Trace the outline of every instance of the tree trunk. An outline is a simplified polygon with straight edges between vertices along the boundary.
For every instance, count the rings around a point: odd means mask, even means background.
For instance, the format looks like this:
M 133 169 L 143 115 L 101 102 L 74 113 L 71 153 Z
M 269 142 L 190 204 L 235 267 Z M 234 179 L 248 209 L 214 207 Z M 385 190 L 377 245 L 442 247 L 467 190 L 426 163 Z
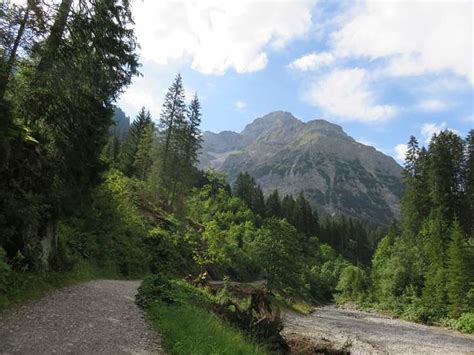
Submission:
M 11 72 L 16 59 L 16 54 L 20 43 L 24 33 L 29 16 L 31 3 L 31 0 L 28 3 L 21 23 L 11 51 L 7 63 L 6 61 L 6 66 L 1 74 L 0 81 L 0 100 L 3 100 L 8 83 Z
M 51 68 L 61 42 L 62 37 L 64 33 L 68 17 L 72 3 L 72 0 L 62 0 L 49 36 L 46 42 L 44 51 L 36 70 L 34 85 L 42 85 L 45 75 Z

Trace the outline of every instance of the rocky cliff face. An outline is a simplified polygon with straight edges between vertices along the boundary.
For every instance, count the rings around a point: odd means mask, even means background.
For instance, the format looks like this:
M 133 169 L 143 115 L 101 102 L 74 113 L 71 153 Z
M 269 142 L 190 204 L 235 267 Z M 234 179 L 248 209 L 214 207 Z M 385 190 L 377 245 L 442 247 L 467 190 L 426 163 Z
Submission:
M 201 168 L 213 168 L 227 173 L 232 183 L 240 171 L 248 171 L 267 193 L 277 188 L 282 194 L 289 193 L 295 195 L 302 191 L 309 200 L 319 209 L 331 215 L 343 214 L 377 223 L 386 223 L 400 214 L 400 200 L 403 189 L 401 178 L 401 168 L 394 159 L 383 154 L 372 147 L 359 143 L 345 133 L 341 127 L 324 120 L 315 120 L 304 123 L 287 112 L 280 111 L 270 113 L 248 125 L 240 134 L 227 131 L 219 133 L 205 132 L 200 164 Z

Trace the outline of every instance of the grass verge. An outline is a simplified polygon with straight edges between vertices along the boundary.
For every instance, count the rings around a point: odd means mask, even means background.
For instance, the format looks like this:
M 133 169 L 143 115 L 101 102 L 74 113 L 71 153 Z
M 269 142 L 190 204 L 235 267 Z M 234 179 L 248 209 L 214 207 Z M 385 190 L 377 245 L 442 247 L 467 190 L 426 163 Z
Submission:
M 292 311 L 300 314 L 307 315 L 311 313 L 313 309 L 313 306 L 309 303 L 305 301 L 301 300 L 295 300 L 291 301 L 279 295 L 278 294 L 275 298 L 275 302 L 281 309 L 286 310 Z
M 154 303 L 147 310 L 153 326 L 157 328 L 162 335 L 164 349 L 171 354 L 236 354 L 266 354 L 258 345 L 249 342 L 239 331 L 224 323 L 215 315 L 203 309 L 196 306 L 183 304 L 171 305 L 160 303 Z

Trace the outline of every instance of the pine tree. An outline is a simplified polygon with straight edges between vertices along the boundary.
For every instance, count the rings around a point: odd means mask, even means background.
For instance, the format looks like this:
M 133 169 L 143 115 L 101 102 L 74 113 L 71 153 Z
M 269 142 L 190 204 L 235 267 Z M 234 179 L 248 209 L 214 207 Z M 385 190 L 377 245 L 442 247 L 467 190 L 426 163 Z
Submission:
M 243 200 L 249 208 L 252 206 L 252 197 L 254 193 L 256 183 L 252 176 L 247 172 L 240 172 L 237 177 L 234 183 L 233 190 L 233 195 Z
M 166 94 L 160 118 L 159 128 L 162 135 L 161 140 L 163 146 L 162 159 L 162 169 L 167 171 L 170 167 L 169 163 L 170 159 L 174 163 L 176 162 L 171 155 L 176 153 L 177 149 L 176 145 L 180 138 L 181 130 L 185 129 L 186 127 L 185 123 L 187 112 L 185 101 L 185 93 L 181 75 L 179 73 Z
M 263 192 L 260 186 L 256 185 L 254 188 L 251 200 L 251 208 L 254 213 L 263 217 L 265 216 L 265 204 Z
M 282 215 L 290 224 L 295 225 L 294 214 L 295 205 L 295 201 L 292 195 L 285 195 L 285 196 L 282 200 L 281 205 Z
M 187 149 L 189 140 L 188 135 L 190 125 L 187 121 L 188 112 L 185 102 L 185 93 L 181 75 L 178 74 L 169 89 L 165 97 L 160 117 L 159 130 L 159 156 L 155 167 L 158 177 L 158 188 L 163 196 L 166 196 L 166 201 L 170 206 L 179 205 L 181 200 L 182 185 L 181 177 L 189 173 L 188 155 L 191 151 Z M 199 114 L 194 118 L 199 120 Z
M 188 113 L 187 141 L 186 151 L 187 161 L 188 166 L 192 166 L 198 162 L 198 153 L 201 148 L 201 144 L 203 140 L 202 135 L 200 130 L 201 116 L 201 106 L 197 94 L 195 94 L 189 106 Z
M 139 159 L 144 159 L 143 154 L 146 154 L 144 150 L 151 148 L 152 137 L 154 130 L 154 124 L 153 124 L 150 112 L 144 107 L 142 107 L 132 124 L 123 143 L 120 155 L 120 163 L 121 169 L 127 176 L 137 176 L 142 175 L 143 171 L 137 172 L 137 163 L 139 166 L 143 162 L 136 163 L 137 156 Z M 148 136 L 142 144 L 141 151 L 139 157 L 137 154 L 142 138 L 147 132 Z
M 279 195 L 278 190 L 274 190 L 267 198 L 265 204 L 265 213 L 267 217 L 282 217 L 281 204 L 280 196 Z
M 403 223 L 405 227 L 405 231 L 414 236 L 419 232 L 423 220 L 428 217 L 430 207 L 429 198 L 429 193 L 427 179 L 427 153 L 424 147 L 420 150 L 416 138 L 412 136 L 409 141 L 403 173 L 406 190 L 402 200 L 402 213 Z
M 445 222 L 434 214 L 425 223 L 421 233 L 425 236 L 421 239 L 423 242 L 423 252 L 427 260 L 427 268 L 424 275 L 425 282 L 422 294 L 423 303 L 427 310 L 428 316 L 431 320 L 440 319 L 445 313 L 447 301 L 446 286 L 446 273 L 444 253 L 445 249 L 444 242 L 446 231 Z
M 138 142 L 133 164 L 133 168 L 135 176 L 142 180 L 145 180 L 150 172 L 151 167 L 153 163 L 152 151 L 154 138 L 155 137 L 154 126 L 153 122 L 150 121 L 145 127 L 140 137 Z
M 465 173 L 464 171 L 466 182 L 465 181 L 466 189 L 466 207 L 464 213 L 462 215 L 466 233 L 472 237 L 474 237 L 474 129 L 469 131 L 466 141 L 465 166 L 464 164 Z
M 450 235 L 451 239 L 448 246 L 447 255 L 447 293 L 449 305 L 448 306 L 449 313 L 451 317 L 456 318 L 460 316 L 464 309 L 467 293 L 469 289 L 469 269 L 466 249 L 464 244 L 461 226 L 457 220 L 453 224 L 450 230 Z
M 438 135 L 434 135 L 429 147 L 429 177 L 430 195 L 433 206 L 431 207 L 437 210 L 442 220 L 452 222 L 455 216 L 462 216 L 465 196 L 463 192 L 464 188 L 464 182 L 462 169 L 464 156 L 464 142 L 459 136 L 449 130 L 445 130 Z

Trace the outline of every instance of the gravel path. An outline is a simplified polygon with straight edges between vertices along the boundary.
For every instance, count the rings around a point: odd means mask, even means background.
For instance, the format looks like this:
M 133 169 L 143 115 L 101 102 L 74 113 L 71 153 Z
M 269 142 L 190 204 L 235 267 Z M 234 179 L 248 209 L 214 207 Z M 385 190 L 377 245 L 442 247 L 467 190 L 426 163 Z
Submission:
M 348 350 L 353 354 L 381 353 L 400 354 L 474 354 L 474 335 L 468 335 L 438 327 L 427 326 L 391 318 L 372 313 L 352 310 L 345 310 L 330 306 L 317 308 L 311 315 L 304 316 L 292 313 L 288 313 L 284 315 L 285 328 L 283 332 L 285 336 L 297 342 L 296 338 L 309 340 L 320 349 L 327 348 Z
M 66 353 L 83 354 L 152 354 L 163 353 L 160 346 L 160 339 L 149 327 L 140 310 L 134 303 L 134 298 L 139 285 L 139 281 L 125 281 L 97 280 L 64 288 L 41 299 L 7 311 L 0 314 L 0 354 L 62 354 Z

